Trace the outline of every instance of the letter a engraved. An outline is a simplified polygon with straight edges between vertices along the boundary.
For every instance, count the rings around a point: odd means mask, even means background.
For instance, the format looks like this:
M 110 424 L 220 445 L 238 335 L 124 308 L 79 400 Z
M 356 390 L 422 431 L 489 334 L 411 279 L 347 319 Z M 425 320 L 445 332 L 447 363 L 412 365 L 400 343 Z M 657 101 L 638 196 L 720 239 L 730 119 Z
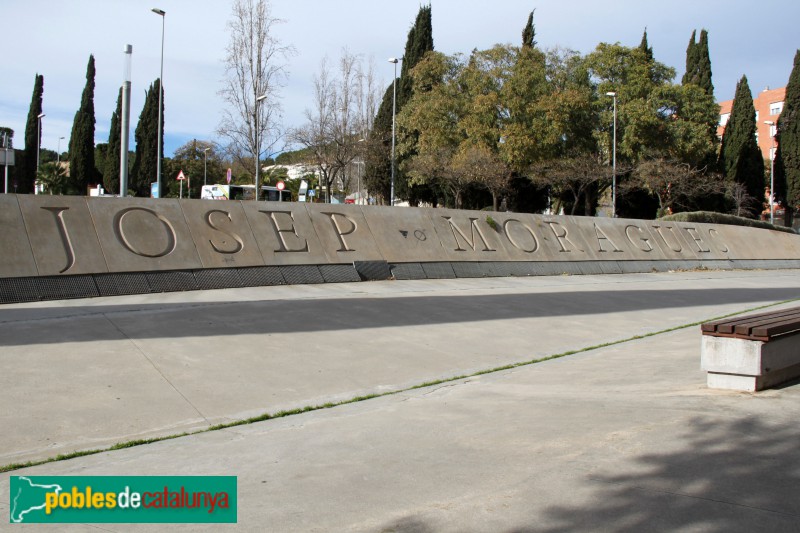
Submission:
M 569 252 L 573 251 L 567 248 L 564 241 L 570 244 L 578 251 L 584 252 L 574 244 L 568 237 L 568 233 L 567 229 L 557 222 L 551 221 L 546 222 L 549 224 L 561 248 L 558 252 Z M 559 234 L 556 228 L 557 225 L 564 233 Z
M 115 227 L 119 239 L 125 248 L 137 255 L 152 258 L 158 258 L 166 256 L 170 254 L 176 249 L 177 243 L 177 237 L 174 229 L 170 222 L 165 217 L 150 209 L 139 207 L 134 207 L 123 210 L 117 214 Z M 154 254 L 147 253 L 136 249 L 127 237 L 123 227 L 123 223 L 127 216 L 134 211 L 140 211 L 154 216 L 162 225 L 166 231 L 167 239 L 167 245 L 162 251 Z
M 469 239 L 455 224 L 450 217 L 444 216 L 443 217 L 449 224 L 456 243 L 456 247 L 453 251 L 468 251 L 460 245 L 458 236 L 474 251 L 476 251 L 476 242 L 475 235 L 477 234 L 483 244 L 483 252 L 494 252 L 496 249 L 491 248 L 482 232 L 477 224 L 477 218 L 469 218 L 471 231 L 471 236 Z
M 68 210 L 68 207 L 42 207 L 40 208 L 51 212 L 54 216 L 64 248 L 67 258 L 66 266 L 61 271 L 60 269 L 59 274 L 66 272 L 74 266 L 75 262 L 75 255 L 74 250 L 69 233 L 66 226 L 63 216 L 64 211 Z
M 235 254 L 239 252 L 244 248 L 244 244 L 241 238 L 236 234 L 225 230 L 215 225 L 212 219 L 212 215 L 216 213 L 222 214 L 228 221 L 232 222 L 232 218 L 229 212 L 221 210 L 212 210 L 207 212 L 205 218 L 208 225 L 212 228 L 232 238 L 235 242 L 234 249 L 230 250 L 224 250 L 217 246 L 213 241 L 209 239 L 209 242 L 214 250 L 218 253 L 223 254 Z M 221 243 L 226 245 L 226 240 Z
M 608 252 L 603 247 L 603 240 L 607 241 L 614 249 L 613 252 L 622 252 L 604 232 L 594 223 L 595 232 L 598 242 L 599 252 Z
M 291 212 L 287 211 L 258 211 L 268 216 L 272 223 L 280 248 L 274 251 L 277 253 L 284 252 L 309 252 L 308 240 L 303 239 L 303 247 L 294 249 L 290 248 L 285 240 L 284 233 L 290 234 L 298 239 L 301 239 L 297 233 L 294 226 L 294 220 Z M 276 215 L 285 215 L 290 221 L 287 227 L 282 227 Z
M 357 228 L 356 222 L 348 217 L 339 213 L 323 212 L 322 214 L 329 216 L 340 244 L 340 248 L 336 251 L 341 252 L 351 252 L 356 250 L 349 248 L 343 236 L 349 235 L 355 232 Z M 337 214 L 339 218 L 346 220 L 350 224 L 350 228 L 345 232 L 338 221 Z

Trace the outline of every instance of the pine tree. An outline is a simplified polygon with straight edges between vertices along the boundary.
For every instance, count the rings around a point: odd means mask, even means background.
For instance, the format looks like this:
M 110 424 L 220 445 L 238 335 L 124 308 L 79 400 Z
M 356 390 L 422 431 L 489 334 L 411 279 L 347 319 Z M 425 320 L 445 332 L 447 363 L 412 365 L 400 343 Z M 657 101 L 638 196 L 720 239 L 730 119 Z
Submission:
M 43 76 L 38 74 L 35 77 L 35 83 L 25 129 L 25 146 L 15 172 L 18 193 L 33 193 L 36 177 L 36 171 L 37 153 L 40 143 L 39 121 L 38 117 L 42 112 L 43 88 Z
M 81 105 L 75 116 L 69 143 L 70 179 L 73 188 L 85 194 L 89 185 L 97 180 L 97 173 L 94 160 L 94 143 L 95 123 L 94 100 L 95 74 L 95 61 L 93 55 L 90 55 L 86 75 L 86 84 L 82 94 Z
M 535 11 L 535 8 L 529 15 L 526 25 L 523 30 L 522 35 L 522 47 L 534 48 L 537 43 L 535 40 L 535 27 L 533 23 L 533 19 Z
M 115 111 L 112 113 L 105 163 L 103 171 L 103 180 L 105 189 L 110 193 L 115 193 L 119 192 L 121 154 L 120 150 L 121 142 L 122 87 L 120 88 Z
M 755 136 L 756 132 L 755 111 L 753 100 L 746 76 L 743 76 L 737 85 L 735 96 L 730 116 L 723 135 L 719 166 L 728 182 L 740 183 L 744 185 L 748 194 L 753 198 L 750 208 L 754 211 L 760 211 L 760 203 L 764 193 L 764 163 L 762 154 L 757 144 Z
M 160 80 L 156 79 L 146 92 L 145 102 L 135 132 L 136 151 L 133 165 L 130 173 L 129 188 L 134 190 L 137 196 L 150 196 L 151 183 L 157 181 L 158 121 L 158 92 L 160 88 Z M 163 142 L 161 156 L 163 158 Z M 161 133 L 163 140 L 163 127 Z
M 686 65 L 685 72 L 682 79 L 682 84 L 685 85 L 690 83 L 696 71 L 698 62 L 697 55 L 696 30 L 693 30 L 686 52 Z
M 794 60 L 793 67 L 787 86 L 783 109 L 777 123 L 777 133 L 776 138 L 778 146 L 774 164 L 776 196 L 783 201 L 785 206 L 793 210 L 800 206 L 800 50 L 797 50 Z
M 645 57 L 647 62 L 652 62 L 654 58 L 652 46 L 651 48 L 648 44 L 647 32 L 646 28 L 645 28 L 641 42 L 639 48 L 643 53 Z
M 378 148 L 368 162 L 366 174 L 371 177 L 370 190 L 379 191 L 387 199 L 390 195 L 391 161 L 391 142 L 393 103 L 393 87 L 391 83 L 385 93 L 373 123 L 372 137 L 380 142 Z M 409 32 L 405 49 L 400 77 L 397 81 L 396 112 L 400 113 L 401 109 L 413 94 L 413 89 L 410 71 L 416 66 L 426 53 L 434 49 L 432 30 L 431 5 L 420 7 L 414 24 Z M 398 170 L 399 160 L 395 168 L 395 197 L 408 198 L 413 204 L 417 201 L 411 194 L 404 178 Z

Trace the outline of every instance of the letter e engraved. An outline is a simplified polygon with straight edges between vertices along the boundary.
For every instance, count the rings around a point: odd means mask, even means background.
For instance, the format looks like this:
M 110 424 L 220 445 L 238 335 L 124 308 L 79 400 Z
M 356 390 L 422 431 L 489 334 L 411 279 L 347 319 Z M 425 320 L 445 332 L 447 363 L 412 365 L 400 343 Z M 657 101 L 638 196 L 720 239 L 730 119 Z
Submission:
M 699 234 L 697 229 L 692 227 L 684 228 L 689 235 L 696 244 L 698 248 L 698 252 L 703 252 L 707 253 L 711 251 L 711 250 L 703 247 L 704 242 Z
M 534 253 L 539 247 L 538 241 L 532 229 L 517 219 L 507 219 L 503 224 L 503 231 L 510 243 L 518 249 L 526 253 Z M 532 239 L 532 243 L 526 248 L 519 244 L 512 236 L 509 230 L 509 225 L 513 223 L 519 224 L 523 229 L 529 233 Z
M 584 252 L 574 244 L 568 237 L 568 233 L 567 229 L 557 222 L 551 221 L 547 221 L 547 224 L 549 224 L 561 248 L 560 252 L 569 252 L 573 251 L 566 247 L 565 242 L 570 244 L 574 248 L 578 251 Z M 563 231 L 560 235 L 556 227 L 557 226 Z
M 475 237 L 476 231 L 478 236 L 483 244 L 483 252 L 494 252 L 497 250 L 490 247 L 486 239 L 477 224 L 477 218 L 470 218 L 471 236 L 469 239 L 455 224 L 450 217 L 444 216 L 443 217 L 449 224 L 456 243 L 456 247 L 453 251 L 467 251 L 466 249 L 461 247 L 458 236 L 474 251 L 476 251 L 476 241 Z
M 676 235 L 675 235 L 671 226 L 665 226 L 664 228 L 668 230 L 672 237 L 677 247 L 677 249 L 668 242 L 661 229 L 661 226 L 653 224 L 652 226 L 656 231 L 661 238 L 665 245 L 675 252 L 682 252 L 682 248 L 678 239 Z
M 172 253 L 175 249 L 177 245 L 177 237 L 173 226 L 165 217 L 150 209 L 139 207 L 133 207 L 122 210 L 117 214 L 115 227 L 119 239 L 126 249 L 137 255 L 150 258 L 158 258 L 166 256 Z M 138 250 L 133 246 L 125 232 L 123 225 L 124 221 L 128 215 L 135 211 L 140 211 L 154 216 L 162 225 L 166 231 L 167 239 L 167 244 L 163 250 L 157 253 L 152 254 Z
M 284 234 L 290 234 L 296 238 L 301 239 L 297 233 L 294 226 L 294 220 L 291 212 L 287 211 L 258 211 L 268 216 L 272 223 L 280 248 L 274 251 L 277 253 L 284 252 L 309 252 L 308 240 L 303 239 L 303 246 L 300 248 L 290 248 L 285 239 Z M 287 216 L 290 222 L 287 227 L 282 227 L 276 215 L 282 215 Z
M 356 222 L 348 217 L 338 213 L 324 212 L 320 214 L 329 216 L 335 232 L 340 243 L 340 248 L 336 251 L 341 252 L 352 252 L 357 250 L 350 249 L 343 236 L 349 235 L 355 232 L 357 228 Z M 349 223 L 350 227 L 345 231 L 339 221 L 341 219 L 345 220 Z
M 613 252 L 622 252 L 604 232 L 594 222 L 594 227 L 598 243 L 599 252 L 609 252 L 603 248 L 603 240 L 607 241 L 613 248 Z
M 712 239 L 716 241 L 720 239 L 719 233 L 716 229 L 712 228 L 709 231 L 709 235 Z M 729 249 L 724 242 L 720 241 L 716 243 L 722 247 L 720 250 L 723 253 L 728 253 Z
M 647 246 L 646 248 L 639 246 L 636 242 L 631 234 L 630 230 L 635 229 L 641 234 L 645 233 L 641 227 L 634 225 L 628 225 L 625 229 L 625 233 L 629 241 L 635 246 L 642 251 L 647 252 L 653 251 L 653 248 L 651 244 L 649 239 L 645 237 L 638 237 L 638 240 L 642 243 Z
M 66 265 L 63 269 L 59 271 L 59 274 L 66 272 L 74 266 L 76 260 L 74 250 L 69 233 L 66 226 L 63 216 L 64 211 L 68 210 L 68 207 L 40 207 L 52 213 L 55 219 L 66 255 Z
M 205 218 L 208 225 L 212 228 L 232 238 L 235 242 L 234 248 L 231 250 L 226 250 L 219 247 L 211 240 L 209 238 L 209 242 L 214 250 L 218 253 L 223 254 L 235 254 L 239 252 L 244 248 L 244 244 L 241 238 L 236 234 L 225 230 L 217 226 L 212 219 L 212 215 L 216 213 L 222 214 L 228 221 L 232 222 L 232 218 L 229 212 L 221 210 L 212 210 L 207 212 Z M 227 241 L 223 240 L 221 244 L 227 244 Z

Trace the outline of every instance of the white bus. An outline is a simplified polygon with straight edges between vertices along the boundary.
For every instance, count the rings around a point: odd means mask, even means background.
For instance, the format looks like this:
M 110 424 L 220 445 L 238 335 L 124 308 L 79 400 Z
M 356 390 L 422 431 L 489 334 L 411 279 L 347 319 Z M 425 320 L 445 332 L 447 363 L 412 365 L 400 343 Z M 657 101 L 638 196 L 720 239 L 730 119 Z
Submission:
M 201 199 L 216 200 L 253 200 L 255 188 L 253 185 L 218 185 L 203 185 L 201 191 Z M 265 201 L 292 201 L 292 193 L 287 190 L 279 191 L 275 186 L 261 186 L 261 198 Z

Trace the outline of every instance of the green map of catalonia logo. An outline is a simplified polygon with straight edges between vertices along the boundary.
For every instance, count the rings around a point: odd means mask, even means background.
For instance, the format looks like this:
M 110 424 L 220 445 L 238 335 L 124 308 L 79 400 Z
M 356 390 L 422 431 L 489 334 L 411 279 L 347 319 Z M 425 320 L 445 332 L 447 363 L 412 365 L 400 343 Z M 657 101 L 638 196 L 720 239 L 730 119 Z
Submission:
M 26 518 L 30 519 L 37 513 L 45 514 L 46 500 L 46 494 L 51 493 L 60 494 L 63 490 L 61 486 L 57 484 L 40 484 L 33 482 L 30 478 L 22 476 L 12 476 L 10 479 L 10 522 L 15 523 L 20 523 L 25 522 Z

